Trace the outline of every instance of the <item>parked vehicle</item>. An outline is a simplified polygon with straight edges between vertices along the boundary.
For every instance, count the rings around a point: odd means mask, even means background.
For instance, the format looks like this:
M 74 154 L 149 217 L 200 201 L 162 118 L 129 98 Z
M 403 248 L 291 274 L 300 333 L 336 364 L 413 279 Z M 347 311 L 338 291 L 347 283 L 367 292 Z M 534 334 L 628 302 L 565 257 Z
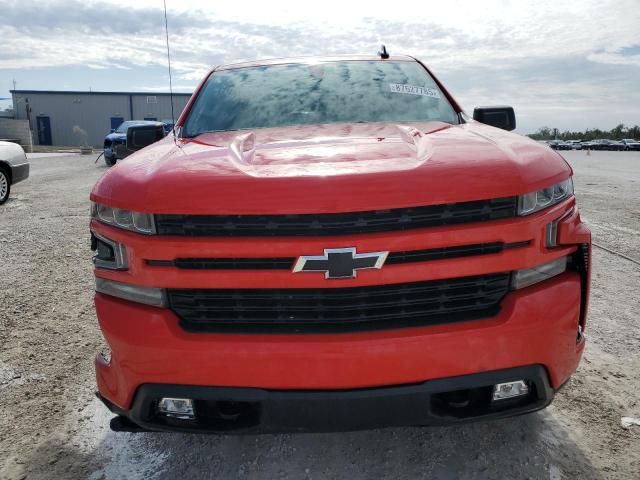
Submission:
M 218 67 L 209 73 L 176 123 L 177 135 L 146 147 L 103 175 L 93 189 L 91 231 L 96 277 L 95 311 L 111 352 L 95 358 L 99 397 L 116 416 L 110 426 L 119 431 L 258 432 L 348 430 L 399 425 L 443 424 L 528 413 L 545 407 L 577 368 L 585 345 L 584 331 L 590 284 L 590 232 L 580 218 L 573 192 L 572 169 L 560 155 L 532 140 L 509 132 L 517 125 L 512 107 L 477 107 L 470 118 L 429 70 L 410 56 L 387 56 L 383 55 L 270 60 Z
M 566 142 L 570 147 L 571 149 L 576 150 L 581 150 L 582 148 L 582 141 L 580 140 L 569 140 Z
M 605 139 L 598 139 L 591 142 L 589 148 L 593 150 L 602 150 L 615 151 L 624 149 L 624 144 L 613 140 Z
M 591 140 L 591 149 L 594 150 L 607 150 L 609 149 L 608 142 L 607 140 L 601 139 Z
M 633 139 L 623 139 L 622 142 L 624 146 L 624 150 L 640 150 L 640 141 Z
M 571 150 L 573 145 L 569 143 L 561 140 L 553 140 L 549 142 L 549 146 L 555 150 Z
M 609 140 L 609 149 L 612 150 L 617 151 L 621 151 L 625 150 L 626 146 L 622 141 L 614 140 Z
M 5 203 L 9 197 L 12 184 L 13 185 L 28 178 L 29 174 L 29 163 L 22 147 L 16 143 L 4 141 L 0 141 L 0 205 Z
M 161 122 L 162 122 L 164 126 L 165 132 L 167 135 L 171 132 L 174 127 L 174 121 L 171 119 L 162 119 Z
M 162 122 L 139 120 L 132 120 L 124 122 L 114 129 L 105 137 L 104 144 L 104 157 L 105 163 L 109 166 L 114 166 L 117 160 L 125 158 L 129 153 L 126 148 L 127 132 L 130 127 L 137 126 L 162 126 L 166 134 L 165 126 Z

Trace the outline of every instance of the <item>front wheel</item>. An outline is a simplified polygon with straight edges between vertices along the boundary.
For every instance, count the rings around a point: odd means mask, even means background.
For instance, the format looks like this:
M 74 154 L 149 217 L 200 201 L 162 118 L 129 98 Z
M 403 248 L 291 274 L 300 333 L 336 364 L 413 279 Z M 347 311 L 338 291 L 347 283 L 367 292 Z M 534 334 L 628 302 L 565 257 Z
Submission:
M 10 184 L 9 177 L 5 169 L 0 166 L 0 205 L 5 203 L 9 197 L 10 191 Z
M 115 165 L 117 160 L 115 156 L 114 157 L 110 157 L 105 155 L 104 157 L 106 165 L 110 167 L 114 165 Z

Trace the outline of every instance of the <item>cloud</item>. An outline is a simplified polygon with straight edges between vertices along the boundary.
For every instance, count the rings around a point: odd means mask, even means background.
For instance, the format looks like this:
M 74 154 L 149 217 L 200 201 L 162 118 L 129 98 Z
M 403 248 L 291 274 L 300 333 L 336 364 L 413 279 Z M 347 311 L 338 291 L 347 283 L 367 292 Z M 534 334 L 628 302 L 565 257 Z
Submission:
M 165 84 L 157 86 L 141 85 L 133 88 L 134 91 L 151 92 L 165 92 L 168 90 L 168 86 Z M 187 84 L 174 84 L 173 87 L 174 93 L 183 93 L 187 92 L 190 93 L 193 89 L 193 85 Z
M 462 103 L 470 108 L 481 103 L 510 103 L 516 105 L 528 129 L 558 119 L 569 118 L 573 125 L 587 117 L 602 121 L 640 122 L 638 95 L 632 79 L 640 78 L 640 11 L 636 0 L 543 0 L 536 2 L 496 1 L 462 1 L 434 6 L 423 4 L 409 8 L 396 8 L 387 1 L 330 1 L 308 4 L 290 1 L 259 2 L 247 0 L 242 4 L 196 0 L 196 5 L 169 2 L 169 22 L 175 83 L 192 88 L 211 67 L 223 63 L 272 57 L 363 52 L 375 53 L 382 42 L 392 51 L 412 54 L 424 60 L 445 82 Z M 3 6 L 0 27 L 3 47 L 0 51 L 0 71 L 19 71 L 28 77 L 30 71 L 81 66 L 100 75 L 130 75 L 130 87 L 153 89 L 162 83 L 155 72 L 166 67 L 163 11 L 155 0 L 139 0 L 134 7 L 121 1 L 13 1 Z M 145 70 L 149 75 L 147 88 L 140 84 L 139 78 Z
M 591 61 L 599 63 L 614 65 L 632 65 L 640 68 L 640 54 L 624 54 L 621 52 L 600 52 L 589 54 L 587 58 Z
M 45 31 L 70 29 L 90 35 L 109 34 L 127 35 L 152 34 L 164 34 L 164 13 L 162 9 L 147 7 L 136 7 L 124 2 L 111 3 L 107 2 L 92 2 L 77 0 L 57 0 L 49 2 L 37 1 L 10 1 L 2 7 L 2 22 L 6 25 L 15 25 L 19 31 L 38 35 Z M 199 11 L 176 14 L 169 12 L 168 17 L 172 30 L 176 33 L 181 33 L 188 28 L 209 26 L 209 20 Z

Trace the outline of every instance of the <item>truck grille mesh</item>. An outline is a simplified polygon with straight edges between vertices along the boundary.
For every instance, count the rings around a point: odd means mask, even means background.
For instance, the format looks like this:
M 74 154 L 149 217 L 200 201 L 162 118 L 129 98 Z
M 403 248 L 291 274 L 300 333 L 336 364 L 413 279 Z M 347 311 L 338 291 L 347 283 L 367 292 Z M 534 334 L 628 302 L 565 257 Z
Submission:
M 495 220 L 514 217 L 516 212 L 517 197 L 506 197 L 495 199 L 438 205 L 361 212 L 308 214 L 254 215 L 195 215 L 159 214 L 155 216 L 158 235 L 189 236 L 306 236 L 337 235 L 393 231 Z
M 471 277 L 401 284 L 343 288 L 297 289 L 170 289 L 167 293 L 170 308 L 179 318 L 183 330 L 197 332 L 282 333 L 324 333 L 387 329 L 431 325 L 484 318 L 496 315 L 499 311 L 501 299 L 508 293 L 510 277 L 509 272 Z

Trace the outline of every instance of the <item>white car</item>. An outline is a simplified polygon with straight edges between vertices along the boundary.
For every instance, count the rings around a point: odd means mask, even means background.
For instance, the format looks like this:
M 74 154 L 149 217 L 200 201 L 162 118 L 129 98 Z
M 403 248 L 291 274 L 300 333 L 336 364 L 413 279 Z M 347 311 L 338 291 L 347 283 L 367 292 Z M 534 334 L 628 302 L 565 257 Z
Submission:
M 15 143 L 0 141 L 0 205 L 6 202 L 9 196 L 11 185 L 28 178 L 29 174 L 29 164 L 25 153 L 21 146 Z

